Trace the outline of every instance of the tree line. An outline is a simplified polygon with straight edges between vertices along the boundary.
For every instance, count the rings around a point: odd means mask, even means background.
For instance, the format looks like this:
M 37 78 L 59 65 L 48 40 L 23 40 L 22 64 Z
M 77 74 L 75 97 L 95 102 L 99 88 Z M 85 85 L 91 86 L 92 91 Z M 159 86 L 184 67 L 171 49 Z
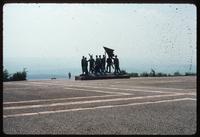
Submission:
M 27 80 L 27 72 L 25 68 L 20 72 L 17 72 L 13 74 L 9 74 L 8 70 L 6 69 L 3 70 L 3 80 L 4 82 L 9 81 L 16 81 Z
M 160 77 L 175 76 L 196 76 L 196 73 L 190 72 L 186 72 L 183 74 L 182 74 L 178 71 L 174 72 L 173 74 L 169 74 L 160 72 L 156 73 L 155 70 L 151 69 L 151 72 L 148 73 L 148 72 L 137 73 L 133 72 L 132 73 L 128 73 L 124 70 L 122 70 L 122 73 L 130 75 L 130 77 Z

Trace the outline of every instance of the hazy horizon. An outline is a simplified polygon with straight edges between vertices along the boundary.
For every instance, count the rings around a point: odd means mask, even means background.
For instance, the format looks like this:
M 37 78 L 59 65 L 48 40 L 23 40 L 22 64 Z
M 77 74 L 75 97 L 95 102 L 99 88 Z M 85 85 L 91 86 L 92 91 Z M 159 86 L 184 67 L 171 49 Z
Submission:
M 195 5 L 189 4 L 5 4 L 3 8 L 3 66 L 11 73 L 27 68 L 28 75 L 45 74 L 54 75 L 72 73 L 72 75 L 78 75 L 81 71 L 80 61 L 83 55 L 89 57 L 88 53 L 95 55 L 103 55 L 104 51 L 103 46 L 115 49 L 114 54 L 118 55 L 120 62 L 120 68 L 129 72 L 138 72 L 136 73 L 149 72 L 153 68 L 156 72 L 171 73 L 178 71 L 182 73 L 187 72 L 196 72 L 196 9 Z

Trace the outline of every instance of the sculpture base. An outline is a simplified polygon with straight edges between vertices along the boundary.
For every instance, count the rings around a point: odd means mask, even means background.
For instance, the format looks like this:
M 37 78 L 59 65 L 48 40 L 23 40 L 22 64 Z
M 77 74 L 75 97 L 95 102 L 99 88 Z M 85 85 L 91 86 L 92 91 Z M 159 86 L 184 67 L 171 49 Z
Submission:
M 106 74 L 100 75 L 88 74 L 90 75 L 85 75 L 75 76 L 75 80 L 93 80 L 108 79 L 120 79 L 129 78 L 131 77 L 127 74 Z

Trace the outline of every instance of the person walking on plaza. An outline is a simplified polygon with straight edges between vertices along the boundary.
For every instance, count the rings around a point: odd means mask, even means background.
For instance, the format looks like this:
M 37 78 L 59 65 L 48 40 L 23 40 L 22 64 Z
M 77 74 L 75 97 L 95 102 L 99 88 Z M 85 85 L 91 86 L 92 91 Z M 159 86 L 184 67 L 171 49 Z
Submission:
M 71 79 L 71 73 L 69 71 L 68 76 L 68 78 Z

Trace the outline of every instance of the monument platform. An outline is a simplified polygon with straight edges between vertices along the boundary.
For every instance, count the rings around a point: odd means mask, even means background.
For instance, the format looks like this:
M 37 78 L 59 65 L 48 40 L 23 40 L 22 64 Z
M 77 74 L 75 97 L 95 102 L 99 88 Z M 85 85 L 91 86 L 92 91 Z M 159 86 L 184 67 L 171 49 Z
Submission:
M 86 75 L 75 76 L 75 80 L 92 80 L 107 79 L 118 79 L 129 78 L 131 77 L 127 74 L 117 74 L 111 73 L 113 74 L 108 74 L 96 75 L 92 74 Z

